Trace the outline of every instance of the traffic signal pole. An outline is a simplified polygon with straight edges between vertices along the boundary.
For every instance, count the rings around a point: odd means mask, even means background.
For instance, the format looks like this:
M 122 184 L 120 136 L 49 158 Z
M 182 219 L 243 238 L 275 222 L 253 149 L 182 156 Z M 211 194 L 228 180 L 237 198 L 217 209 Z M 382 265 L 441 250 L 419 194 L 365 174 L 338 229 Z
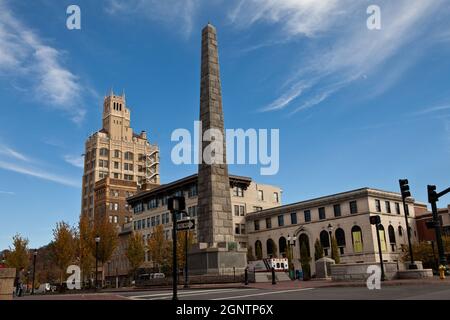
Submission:
M 412 245 L 411 240 L 411 229 L 409 225 L 408 215 L 409 211 L 406 202 L 406 198 L 411 196 L 410 190 L 407 179 L 400 179 L 399 182 L 401 193 L 404 211 L 406 227 L 407 229 L 407 235 L 408 241 L 409 253 L 411 260 L 409 267 L 409 269 L 416 269 L 418 268 L 414 261 Z
M 382 253 L 381 242 L 379 232 L 379 224 L 376 224 L 376 230 L 378 247 L 380 263 L 381 271 L 381 281 L 384 281 L 385 279 L 385 275 L 383 258 Z
M 432 209 L 432 214 L 438 250 L 439 258 L 439 265 L 444 266 L 447 270 L 447 260 L 445 255 L 445 251 L 442 239 L 441 226 L 438 214 L 437 203 L 439 198 L 450 192 L 450 188 L 448 188 L 443 191 L 439 193 L 436 192 L 436 186 L 432 185 L 427 185 L 428 193 L 428 199 Z

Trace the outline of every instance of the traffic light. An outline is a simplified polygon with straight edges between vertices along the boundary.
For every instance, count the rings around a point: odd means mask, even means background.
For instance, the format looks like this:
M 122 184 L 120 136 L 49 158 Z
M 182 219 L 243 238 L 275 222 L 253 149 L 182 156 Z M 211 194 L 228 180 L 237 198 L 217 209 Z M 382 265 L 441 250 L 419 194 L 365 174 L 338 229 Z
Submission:
M 409 184 L 408 186 L 408 179 L 400 179 L 399 182 L 402 198 L 405 199 L 411 196 Z
M 168 210 L 172 212 L 174 211 L 179 212 L 184 211 L 186 207 L 185 206 L 185 198 L 181 196 L 175 196 L 168 199 Z
M 434 202 L 436 202 L 438 199 L 436 190 L 436 186 L 434 185 L 427 185 L 428 197 L 428 201 L 429 203 Z
M 379 215 L 375 215 L 377 216 L 371 216 L 369 217 L 370 221 L 370 222 L 372 225 L 376 225 L 381 223 L 381 220 Z

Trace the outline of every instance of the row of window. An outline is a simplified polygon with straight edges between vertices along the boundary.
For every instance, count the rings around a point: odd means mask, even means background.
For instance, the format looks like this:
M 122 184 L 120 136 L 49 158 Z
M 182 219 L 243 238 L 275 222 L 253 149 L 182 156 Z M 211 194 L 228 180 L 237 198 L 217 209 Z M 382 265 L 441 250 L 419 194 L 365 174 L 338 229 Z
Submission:
M 349 201 L 350 214 L 355 214 L 358 212 L 357 201 Z M 318 212 L 319 220 L 326 220 L 326 207 L 319 207 Z M 334 217 L 341 217 L 341 205 L 336 203 L 333 207 Z M 290 224 L 294 225 L 298 223 L 297 212 L 291 212 L 290 215 Z M 311 222 L 311 210 L 304 210 L 303 214 L 305 222 Z M 278 226 L 281 227 L 285 225 L 285 214 L 277 216 Z M 272 218 L 268 217 L 270 218 L 266 218 L 266 229 L 272 228 Z M 254 230 L 256 231 L 260 230 L 260 221 L 255 219 L 254 224 Z
M 354 253 L 363 253 L 364 249 L 362 231 L 359 226 L 356 225 L 351 228 L 352 248 Z M 345 231 L 341 228 L 337 228 L 334 235 L 341 255 L 345 254 L 346 240 Z M 326 230 L 322 230 L 319 236 L 319 240 L 324 250 L 326 256 L 331 254 L 330 245 L 330 238 L 332 234 Z M 391 251 L 396 253 L 397 249 L 396 234 L 395 229 L 391 224 L 388 228 L 389 245 Z M 273 257 L 279 254 L 275 250 L 277 246 L 272 239 L 268 239 L 266 242 L 267 257 Z M 380 223 L 379 228 L 379 232 L 382 251 L 387 253 L 388 249 L 384 227 Z M 304 242 L 308 251 L 308 255 L 311 256 L 310 251 L 310 245 L 314 244 L 312 243 L 306 234 L 301 234 L 299 238 L 299 247 L 301 247 Z M 278 243 L 279 252 L 280 256 L 284 257 L 286 256 L 287 244 L 285 237 L 280 237 Z M 261 259 L 262 251 L 262 244 L 259 240 L 255 242 L 255 251 L 257 259 Z M 404 232 L 402 227 L 398 225 L 398 236 L 403 237 Z
M 384 212 L 388 213 L 392 213 L 391 205 L 390 201 L 384 201 Z M 375 208 L 377 212 L 382 212 L 382 207 L 381 202 L 379 199 L 375 199 Z M 396 202 L 394 202 L 395 213 L 400 215 L 401 214 L 400 203 Z M 409 216 L 409 209 L 407 205 L 405 207 L 406 215 Z
M 157 208 L 160 206 L 164 206 L 167 205 L 168 198 L 170 198 L 170 196 L 163 196 L 165 197 L 157 198 L 152 198 L 146 203 L 137 203 L 134 208 L 134 213 L 139 213 L 145 211 L 146 209 L 149 210 Z M 197 196 L 197 185 L 192 185 L 187 191 L 189 199 L 190 198 L 196 196 Z M 173 196 L 182 196 L 184 195 L 184 191 L 180 190 L 173 194 Z
M 129 151 L 126 151 L 124 154 L 124 159 L 133 161 L 134 159 L 135 158 L 133 153 Z M 100 148 L 99 153 L 100 156 L 104 157 L 108 157 L 109 155 L 109 150 L 106 148 Z M 121 158 L 122 156 L 122 152 L 119 150 L 114 150 L 113 153 L 113 158 Z M 145 159 L 145 155 L 143 154 L 138 154 L 138 161 L 144 161 Z M 95 148 L 92 152 L 92 153 L 95 152 Z
M 264 191 L 262 190 L 258 190 L 258 200 L 260 201 L 264 201 Z M 279 196 L 278 192 L 273 192 L 273 201 L 277 203 L 279 202 Z
M 246 224 L 235 224 L 235 234 L 246 234 L 245 225 Z
M 171 218 L 170 217 L 170 213 L 168 212 L 160 215 L 158 215 L 144 219 L 134 221 L 134 230 L 139 230 L 147 228 L 154 227 L 160 224 L 166 224 L 170 223 Z M 198 208 L 197 206 L 192 206 L 187 208 L 187 212 L 189 216 L 189 217 L 194 218 L 197 216 Z M 183 216 L 178 215 L 177 220 L 184 218 Z

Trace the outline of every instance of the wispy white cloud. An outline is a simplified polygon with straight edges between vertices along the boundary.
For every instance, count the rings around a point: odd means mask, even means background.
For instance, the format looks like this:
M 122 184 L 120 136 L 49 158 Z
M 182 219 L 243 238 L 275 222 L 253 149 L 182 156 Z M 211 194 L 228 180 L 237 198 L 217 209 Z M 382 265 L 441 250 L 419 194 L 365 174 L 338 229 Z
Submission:
M 314 45 L 303 47 L 310 51 L 301 54 L 301 58 L 288 62 L 293 65 L 294 70 L 285 85 L 281 86 L 279 96 L 261 110 L 267 111 L 280 110 L 292 106 L 295 112 L 318 105 L 340 90 L 356 81 L 376 77 L 380 77 L 379 88 L 373 88 L 378 93 L 385 91 L 399 79 L 412 63 L 404 64 L 398 68 L 385 68 L 386 64 L 394 58 L 401 50 L 424 34 L 443 0 L 423 1 L 417 0 L 377 1 L 381 9 L 382 29 L 374 31 L 367 30 L 366 23 L 368 2 L 348 0 L 286 0 L 282 1 L 270 0 L 242 0 L 229 15 L 230 21 L 241 28 L 247 28 L 258 23 L 268 24 L 280 28 L 277 36 L 289 40 L 301 38 L 305 43 Z M 407 55 L 406 59 L 412 62 L 421 55 Z M 306 89 L 302 86 L 306 81 L 310 84 Z M 384 81 L 387 75 L 388 81 Z
M 435 113 L 443 111 L 450 111 L 450 105 L 442 105 L 440 106 L 436 106 L 428 108 L 415 112 L 414 112 L 410 115 L 417 116 L 429 114 Z
M 11 195 L 15 195 L 15 192 L 7 191 L 0 191 L 0 194 Z
M 76 179 L 69 178 L 51 173 L 43 170 L 25 166 L 15 163 L 0 160 L 0 168 L 6 170 L 11 171 L 30 176 L 53 182 L 72 187 L 80 187 L 81 182 Z
M 192 32 L 195 19 L 201 0 L 185 0 L 181 1 L 177 0 L 166 0 L 162 1 L 158 0 L 130 0 L 126 1 L 114 0 L 108 0 L 107 4 L 105 7 L 106 12 L 113 15 L 121 14 L 119 15 L 130 14 L 135 15 L 139 14 L 153 21 L 161 22 L 172 27 L 176 26 L 176 30 L 182 33 L 186 36 L 189 36 Z
M 56 48 L 48 45 L 31 29 L 15 17 L 13 13 L 4 0 L 0 0 L 0 75 L 6 75 L 13 80 L 23 82 L 25 87 L 31 87 L 35 98 L 69 114 L 74 122 L 79 123 L 83 120 L 86 110 L 83 106 L 82 94 L 84 90 L 79 78 L 63 64 L 64 53 Z M 72 107 L 77 105 L 77 109 Z
M 64 158 L 65 161 L 70 164 L 74 166 L 79 168 L 83 168 L 84 166 L 84 160 L 82 156 L 69 155 L 65 155 Z
M 14 158 L 18 160 L 25 161 L 30 161 L 30 158 L 29 158 L 23 154 L 9 147 L 4 145 L 0 145 L 0 154 L 6 155 L 6 156 Z

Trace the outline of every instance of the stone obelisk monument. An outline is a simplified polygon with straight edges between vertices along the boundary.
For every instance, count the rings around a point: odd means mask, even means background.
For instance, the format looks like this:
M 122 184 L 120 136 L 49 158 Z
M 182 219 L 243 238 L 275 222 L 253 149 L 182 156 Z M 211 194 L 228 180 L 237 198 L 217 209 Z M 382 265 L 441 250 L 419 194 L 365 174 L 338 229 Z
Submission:
M 189 258 L 191 271 L 198 274 L 207 273 L 233 273 L 233 267 L 238 271 L 242 271 L 246 266 L 246 250 L 239 249 L 234 241 L 232 208 L 230 190 L 230 185 L 226 160 L 226 147 L 219 66 L 217 34 L 214 26 L 208 23 L 202 31 L 201 64 L 200 115 L 202 130 L 200 137 L 209 136 L 208 140 L 219 141 L 219 137 L 215 133 L 221 135 L 220 147 L 208 150 L 213 150 L 214 160 L 208 162 L 201 156 L 198 171 L 198 225 L 197 230 L 198 244 L 191 253 Z M 202 151 L 206 152 L 212 141 L 201 141 Z M 208 131 L 213 133 L 208 135 Z

